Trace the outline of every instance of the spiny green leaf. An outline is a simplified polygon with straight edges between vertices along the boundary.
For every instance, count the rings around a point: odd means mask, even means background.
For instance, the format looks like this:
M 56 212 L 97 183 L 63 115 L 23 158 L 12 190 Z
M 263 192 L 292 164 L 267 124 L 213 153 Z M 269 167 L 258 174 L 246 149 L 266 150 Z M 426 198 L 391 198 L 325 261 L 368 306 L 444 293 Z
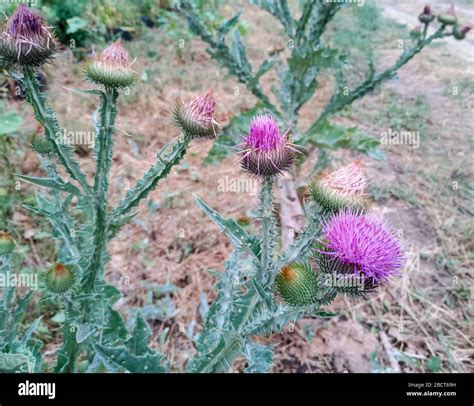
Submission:
M 56 190 L 65 192 L 70 193 L 76 195 L 80 195 L 80 192 L 78 188 L 69 182 L 64 182 L 58 179 L 48 178 L 43 178 L 17 174 L 14 175 L 18 177 L 27 181 L 38 185 Z
M 246 344 L 244 353 L 248 363 L 248 365 L 245 369 L 245 372 L 250 373 L 265 373 L 270 372 L 273 365 L 273 349 L 271 345 L 265 345 L 261 344 L 251 341 Z
M 231 219 L 225 219 L 217 212 L 211 208 L 198 197 L 194 196 L 195 200 L 198 205 L 204 212 L 224 233 L 232 242 L 234 246 L 238 249 L 242 247 L 245 247 L 251 251 L 256 258 L 259 258 L 260 254 L 260 245 L 258 241 L 255 237 L 250 235 L 237 223 Z
M 132 373 L 162 373 L 167 371 L 161 364 L 163 360 L 163 355 L 157 352 L 150 352 L 144 355 L 134 355 L 125 347 L 110 347 L 99 344 L 95 344 L 94 349 L 104 364 L 109 370 L 114 372 L 123 369 Z

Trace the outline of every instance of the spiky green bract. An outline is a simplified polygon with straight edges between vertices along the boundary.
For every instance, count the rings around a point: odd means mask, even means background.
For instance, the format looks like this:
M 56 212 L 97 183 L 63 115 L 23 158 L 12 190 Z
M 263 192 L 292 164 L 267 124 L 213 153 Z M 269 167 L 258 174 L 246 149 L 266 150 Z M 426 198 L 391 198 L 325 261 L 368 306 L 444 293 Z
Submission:
M 88 79 L 97 84 L 102 85 L 107 88 L 112 88 L 116 89 L 128 87 L 134 83 L 136 76 L 135 72 L 131 69 L 131 65 L 129 61 L 128 53 L 121 44 L 120 40 L 118 40 L 102 52 L 96 59 L 96 60 L 86 66 L 84 74 Z
M 446 25 L 455 25 L 457 22 L 457 17 L 455 14 L 454 10 L 454 6 L 451 5 L 451 6 L 447 12 L 438 15 L 438 21 L 443 24 Z
M 12 16 L 8 19 L 3 27 L 0 37 L 0 64 L 4 67 L 9 67 L 19 65 L 25 67 L 30 67 L 35 68 L 41 66 L 50 60 L 56 51 L 56 42 L 54 36 L 39 16 L 24 4 L 20 4 Z
M 363 196 L 367 181 L 363 173 L 361 163 L 356 161 L 337 170 L 322 179 L 313 182 L 309 187 L 309 192 L 312 200 L 318 204 L 327 211 L 335 213 L 343 209 L 352 209 L 355 211 L 362 211 L 364 208 Z
M 31 139 L 31 145 L 34 150 L 41 155 L 46 155 L 54 151 L 54 146 L 52 142 L 50 141 L 45 137 L 39 134 L 34 134 Z
M 461 28 L 457 25 L 456 24 L 453 28 L 453 35 L 457 40 L 461 40 L 465 39 L 466 35 L 471 29 L 471 27 L 467 26 Z
M 96 83 L 102 85 L 106 87 L 119 88 L 128 87 L 134 84 L 135 78 L 135 73 L 132 71 L 117 70 L 113 70 L 105 69 L 104 66 L 97 62 L 94 62 L 86 66 L 85 70 L 85 74 L 87 78 Z
M 284 303 L 294 306 L 302 306 L 317 302 L 318 281 L 316 274 L 309 263 L 293 263 L 293 264 L 283 267 L 275 279 L 275 288 L 278 295 Z
M 72 266 L 65 265 L 60 263 L 57 263 L 50 267 L 48 271 L 44 274 L 43 279 L 47 290 L 54 294 L 63 294 L 67 292 L 72 288 L 76 281 L 76 274 Z
M 353 268 L 324 254 L 318 253 L 315 258 L 319 271 L 318 280 L 325 290 L 340 294 L 344 294 L 353 297 L 366 298 L 376 290 L 380 284 L 372 278 L 365 277 L 362 273 L 356 274 Z M 323 245 L 318 248 L 321 249 Z
M 337 212 L 345 208 L 351 208 L 357 211 L 360 211 L 364 209 L 364 206 L 359 202 L 354 201 L 352 202 L 346 199 L 332 191 L 325 188 L 317 182 L 313 182 L 308 189 L 310 196 L 313 201 L 317 203 L 328 212 Z
M 4 255 L 9 254 L 13 251 L 15 246 L 13 241 L 9 234 L 6 232 L 0 232 L 0 255 Z
M 184 135 L 191 139 L 213 139 L 217 137 L 221 128 L 219 124 L 214 117 L 216 104 L 210 91 L 205 94 L 199 96 L 188 102 L 180 101 L 175 107 L 173 111 L 173 123 L 182 131 Z
M 432 22 L 435 18 L 436 17 L 432 14 L 431 9 L 429 5 L 426 5 L 423 10 L 423 11 L 419 16 L 419 21 L 425 24 L 428 24 Z

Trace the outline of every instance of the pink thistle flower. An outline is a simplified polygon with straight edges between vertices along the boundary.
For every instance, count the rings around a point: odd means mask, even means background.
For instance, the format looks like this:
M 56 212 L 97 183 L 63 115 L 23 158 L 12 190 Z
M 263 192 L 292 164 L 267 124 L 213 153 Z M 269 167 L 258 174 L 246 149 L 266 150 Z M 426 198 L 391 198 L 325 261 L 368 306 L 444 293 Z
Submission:
M 116 88 L 127 87 L 132 85 L 135 79 L 135 73 L 131 68 L 128 51 L 123 47 L 120 40 L 119 39 L 99 54 L 92 63 L 88 64 L 85 70 L 85 74 L 87 78 L 96 83 L 107 87 Z
M 211 90 L 206 93 L 198 96 L 189 102 L 181 101 L 176 107 L 173 113 L 173 118 L 176 125 L 182 130 L 184 134 L 194 139 L 202 138 L 200 139 L 216 138 L 220 130 L 220 125 L 215 118 L 216 103 Z
M 321 180 L 313 182 L 309 188 L 312 198 L 324 208 L 333 211 L 337 211 L 343 208 L 352 207 L 363 208 L 363 198 L 368 182 L 363 172 L 363 166 L 361 161 L 356 161 L 348 165 L 344 166 L 328 175 Z
M 243 169 L 260 176 L 273 176 L 278 175 L 290 168 L 293 163 L 295 150 L 291 146 L 287 138 L 288 131 L 282 135 L 274 118 L 269 115 L 261 115 L 253 118 L 249 132 L 244 141 L 241 162 Z
M 368 215 L 360 214 L 351 210 L 343 210 L 333 216 L 324 224 L 323 229 L 325 251 L 320 251 L 323 256 L 330 257 L 341 269 L 350 270 L 357 274 L 362 273 L 365 277 L 370 278 L 376 283 L 387 280 L 389 276 L 399 273 L 402 263 L 403 256 L 399 240 L 397 238 L 380 218 Z
M 55 51 L 56 47 L 56 42 L 53 35 L 40 17 L 33 11 L 24 4 L 20 4 L 11 17 L 6 22 L 0 36 L 0 57 L 5 61 L 7 65 L 16 65 L 36 67 L 44 64 L 51 58 Z

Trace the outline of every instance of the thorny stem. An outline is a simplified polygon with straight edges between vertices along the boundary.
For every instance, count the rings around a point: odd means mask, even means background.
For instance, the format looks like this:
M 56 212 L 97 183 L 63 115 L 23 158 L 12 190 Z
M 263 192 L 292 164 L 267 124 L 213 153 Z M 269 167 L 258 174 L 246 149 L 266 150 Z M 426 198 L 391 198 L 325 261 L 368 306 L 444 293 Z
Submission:
M 55 151 L 61 163 L 66 169 L 70 176 L 79 183 L 88 197 L 93 196 L 93 190 L 87 182 L 85 175 L 81 171 L 79 166 L 68 154 L 67 146 L 61 145 L 56 138 L 61 131 L 57 123 L 56 118 L 50 108 L 46 106 L 44 99 L 39 90 L 39 84 L 34 71 L 30 68 L 23 68 L 24 76 L 22 80 L 25 88 L 27 98 L 34 110 L 36 118 L 44 128 L 46 137 L 53 145 Z
M 86 291 L 92 291 L 97 276 L 101 271 L 104 255 L 106 255 L 107 235 L 107 224 L 106 207 L 107 209 L 108 176 L 112 160 L 112 156 L 114 125 L 116 113 L 116 105 L 118 94 L 117 89 L 107 88 L 102 101 L 100 127 L 98 133 L 97 160 L 96 167 L 96 172 L 94 182 L 94 192 L 96 200 L 95 217 L 96 228 L 94 234 L 94 250 L 91 262 L 88 268 L 84 285 Z
M 260 196 L 260 207 L 259 207 L 261 222 L 260 228 L 261 240 L 261 263 L 256 276 L 258 282 L 264 284 L 266 280 L 266 276 L 272 261 L 271 255 L 272 255 L 273 240 L 274 236 L 271 235 L 274 233 L 273 226 L 273 204 L 272 187 L 274 181 L 272 177 L 266 177 L 263 181 Z

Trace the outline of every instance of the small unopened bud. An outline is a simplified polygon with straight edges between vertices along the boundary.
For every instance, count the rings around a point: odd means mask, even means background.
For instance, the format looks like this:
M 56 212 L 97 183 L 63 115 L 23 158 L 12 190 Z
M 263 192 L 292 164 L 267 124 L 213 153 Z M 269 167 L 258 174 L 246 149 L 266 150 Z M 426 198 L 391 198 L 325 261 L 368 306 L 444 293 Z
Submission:
M 53 146 L 52 142 L 45 138 L 45 136 L 37 133 L 32 136 L 31 141 L 31 145 L 34 150 L 41 155 L 46 155 L 52 152 L 53 150 Z
M 9 254 L 14 250 L 15 245 L 12 239 L 9 234 L 9 233 L 3 231 L 1 232 L 0 233 L 0 255 L 4 255 Z
M 92 81 L 102 86 L 113 88 L 121 88 L 130 86 L 134 83 L 136 75 L 132 69 L 127 50 L 121 45 L 121 41 L 119 39 L 99 54 L 92 63 L 88 64 L 85 70 L 85 76 Z
M 451 6 L 447 12 L 442 14 L 438 15 L 438 21 L 443 24 L 446 25 L 455 25 L 457 22 L 457 18 L 455 14 L 454 8 L 455 7 L 451 5 Z
M 416 39 L 417 39 L 421 38 L 422 34 L 422 31 L 420 26 L 417 26 L 413 28 L 410 33 L 411 38 Z
M 453 35 L 457 40 L 461 40 L 465 39 L 466 35 L 471 29 L 471 27 L 467 26 L 465 26 L 461 28 L 457 25 L 456 24 L 453 28 Z
M 425 6 L 422 13 L 419 16 L 419 21 L 425 24 L 429 24 L 430 23 L 434 20 L 435 16 L 431 13 L 431 9 L 429 5 L 425 5 Z
M 45 273 L 44 278 L 44 282 L 48 291 L 55 294 L 61 294 L 65 293 L 71 289 L 74 284 L 76 280 L 76 275 L 72 267 L 61 263 L 56 263 Z
M 53 55 L 56 49 L 56 42 L 52 33 L 39 16 L 24 4 L 20 4 L 12 16 L 8 19 L 3 27 L 0 37 L 0 65 L 7 67 L 15 65 L 34 67 L 40 66 L 47 62 Z
M 283 172 L 289 170 L 293 163 L 295 149 L 291 147 L 287 134 L 281 134 L 277 123 L 273 117 L 269 115 L 261 115 L 253 118 L 249 133 L 246 137 L 243 146 L 241 162 L 242 168 L 258 176 L 267 177 L 277 176 Z
M 215 118 L 215 112 L 216 104 L 211 91 L 206 93 L 195 98 L 189 102 L 182 101 L 177 104 L 173 112 L 173 120 L 175 124 L 184 134 L 192 139 L 208 139 L 217 137 L 221 129 L 220 125 Z
M 294 306 L 302 306 L 315 303 L 317 299 L 318 283 L 316 274 L 309 263 L 293 263 L 293 264 L 283 267 L 275 278 L 275 287 L 276 293 L 281 300 L 286 304 Z

